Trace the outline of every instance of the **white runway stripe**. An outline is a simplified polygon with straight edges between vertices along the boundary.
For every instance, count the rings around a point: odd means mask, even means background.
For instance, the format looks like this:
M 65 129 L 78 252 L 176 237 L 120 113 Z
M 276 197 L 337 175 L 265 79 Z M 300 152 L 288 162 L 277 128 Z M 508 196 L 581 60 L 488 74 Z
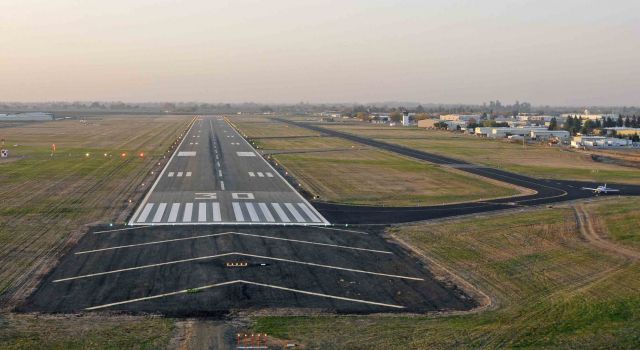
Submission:
M 295 219 L 299 222 L 305 222 L 305 220 L 291 203 L 284 203 L 287 208 L 293 215 Z
M 185 205 L 185 209 L 183 215 L 183 222 L 191 222 L 192 218 L 193 203 L 186 203 Z
M 178 214 L 180 207 L 181 204 L 179 203 L 173 203 L 171 209 L 170 214 L 169 212 L 168 222 L 176 222 Z
M 184 172 L 178 172 L 177 175 L 177 177 L 182 177 L 183 173 Z
M 281 207 L 278 203 L 272 203 L 272 206 L 275 210 L 277 214 L 282 222 L 290 222 L 290 220 Z
M 236 202 L 233 202 L 232 205 L 234 213 L 236 220 L 237 221 L 241 222 L 245 221 L 244 218 L 244 216 L 242 212 L 240 204 Z
M 274 222 L 275 220 L 268 208 L 268 206 L 264 203 L 259 203 L 258 205 L 260 208 L 264 216 L 268 222 Z
M 245 203 L 245 205 L 249 213 L 249 215 L 251 219 L 251 221 L 256 222 L 260 220 L 258 215 L 254 207 L 253 203 L 247 202 L 249 203 Z
M 220 178 L 221 177 L 224 175 L 222 175 L 222 171 L 220 170 L 218 170 L 218 174 Z
M 313 222 L 321 222 L 321 220 L 314 214 L 312 210 L 307 207 L 304 203 L 297 203 L 298 205 Z
M 160 203 L 152 220 L 154 223 L 159 222 L 161 221 L 165 210 L 167 206 L 167 203 Z
M 265 172 L 266 176 L 271 178 L 272 176 L 273 178 L 273 174 L 270 172 L 266 172 L 266 174 Z
M 174 176 L 174 172 L 169 172 L 168 175 L 168 177 L 173 177 Z
M 255 177 L 255 176 L 254 172 L 248 172 L 249 176 L 251 177 Z
M 144 222 L 146 221 L 148 216 L 154 205 L 153 203 L 147 203 L 142 212 L 139 216 L 137 221 L 140 222 Z
M 186 175 L 187 177 L 191 177 L 192 176 L 192 172 L 187 172 Z
M 223 190 L 224 192 L 225 188 L 224 181 L 220 181 L 221 190 Z
M 198 216 L 198 220 L 199 222 L 203 222 L 207 220 L 206 210 L 206 203 L 199 203 Z
M 217 202 L 213 202 L 212 204 L 213 220 L 218 222 L 222 220 L 221 219 L 220 204 Z
M 264 174 L 261 172 L 257 172 L 258 177 L 264 177 Z

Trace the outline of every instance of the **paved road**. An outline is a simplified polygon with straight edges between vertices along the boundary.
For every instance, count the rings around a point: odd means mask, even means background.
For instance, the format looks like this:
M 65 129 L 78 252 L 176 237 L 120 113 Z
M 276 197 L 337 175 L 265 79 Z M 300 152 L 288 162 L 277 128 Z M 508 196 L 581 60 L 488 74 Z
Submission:
M 194 123 L 146 196 L 130 220 L 129 225 L 163 225 L 258 224 L 324 225 L 328 223 L 325 218 L 281 177 L 256 151 L 252 146 L 248 143 L 221 117 L 200 117 Z
M 314 202 L 314 206 L 329 220 L 334 224 L 370 224 L 379 225 L 409 222 L 463 215 L 538 205 L 555 203 L 565 201 L 592 197 L 593 193 L 580 189 L 584 187 L 594 187 L 602 184 L 574 181 L 564 181 L 533 178 L 498 169 L 488 167 L 380 141 L 365 137 L 342 132 L 303 122 L 296 122 L 281 118 L 273 118 L 279 121 L 352 141 L 447 167 L 453 167 L 463 171 L 533 190 L 535 194 L 516 197 L 448 205 L 417 207 L 385 207 L 344 205 L 318 202 Z M 620 194 L 629 195 L 640 195 L 640 186 L 635 185 L 609 184 L 614 188 L 621 190 Z

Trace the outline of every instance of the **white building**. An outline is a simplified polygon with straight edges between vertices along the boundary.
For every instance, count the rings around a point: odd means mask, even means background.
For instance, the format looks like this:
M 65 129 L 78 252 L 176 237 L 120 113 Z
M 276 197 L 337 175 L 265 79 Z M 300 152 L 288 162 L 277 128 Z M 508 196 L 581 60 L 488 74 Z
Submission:
M 39 112 L 26 112 L 28 113 L 4 114 L 0 114 L 0 121 L 45 121 L 54 119 L 53 114 L 49 113 Z
M 547 128 L 535 127 L 495 127 L 497 128 L 492 128 L 491 133 L 487 134 L 488 137 L 495 138 L 504 138 L 512 135 L 529 136 L 531 132 L 538 131 L 547 131 Z
M 409 126 L 411 124 L 410 121 L 410 115 L 408 114 L 403 114 L 402 121 L 402 125 L 405 126 Z
M 556 138 L 562 140 L 569 140 L 570 136 L 570 132 L 563 130 L 536 130 L 530 132 L 530 138 L 536 140 L 546 140 L 552 138 Z
M 578 148 L 597 148 L 620 147 L 629 147 L 634 146 L 633 141 L 626 139 L 622 139 L 600 136 L 575 136 L 571 142 L 571 147 Z

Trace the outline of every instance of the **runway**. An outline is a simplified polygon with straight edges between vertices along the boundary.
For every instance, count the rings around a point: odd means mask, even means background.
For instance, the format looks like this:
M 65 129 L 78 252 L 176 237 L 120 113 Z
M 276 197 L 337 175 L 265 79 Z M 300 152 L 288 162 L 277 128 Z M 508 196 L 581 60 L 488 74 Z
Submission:
M 306 200 L 279 175 L 241 135 L 229 125 L 223 117 L 199 117 L 186 134 L 175 152 L 129 221 L 131 226 L 162 225 L 263 224 L 270 225 L 325 225 L 329 222 Z

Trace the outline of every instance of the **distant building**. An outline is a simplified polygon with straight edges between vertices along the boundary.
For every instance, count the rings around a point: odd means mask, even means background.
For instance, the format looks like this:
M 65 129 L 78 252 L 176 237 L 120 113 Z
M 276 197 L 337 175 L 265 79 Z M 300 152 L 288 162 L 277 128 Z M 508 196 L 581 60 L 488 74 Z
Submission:
M 640 128 L 618 127 L 611 127 L 607 128 L 603 128 L 608 136 L 615 135 L 623 136 L 627 136 L 640 135 Z
M 561 130 L 535 130 L 530 132 L 531 139 L 538 140 L 547 140 L 551 138 L 556 138 L 563 141 L 566 141 L 570 139 L 570 135 L 569 131 Z
M 440 116 L 440 120 L 445 121 L 463 121 L 467 122 L 472 119 L 479 121 L 481 117 L 480 115 L 474 115 L 476 114 L 470 115 L 450 114 L 448 115 L 444 115 Z
M 573 118 L 577 118 L 585 120 L 594 120 L 592 121 L 600 120 L 608 118 L 615 119 L 617 119 L 618 115 L 614 114 L 592 114 L 588 111 L 590 110 L 585 110 L 583 114 L 575 113 L 562 114 L 561 117 L 564 120 L 571 116 Z
M 408 113 L 404 113 L 402 117 L 402 125 L 405 126 L 409 126 L 411 124 L 410 119 L 410 115 Z
M 54 118 L 53 113 L 36 112 L 30 112 L 28 113 L 6 114 L 0 114 L 0 121 L 44 121 L 53 120 Z
M 607 148 L 626 147 L 630 147 L 635 146 L 633 142 L 628 139 L 624 139 L 614 138 L 602 136 L 574 136 L 571 142 L 571 147 L 578 148 Z
M 531 132 L 538 131 L 547 131 L 547 128 L 533 127 L 495 127 L 497 128 L 492 128 L 491 132 L 486 136 L 493 138 L 504 138 L 513 135 L 526 136 L 530 136 Z
M 418 121 L 418 127 L 421 128 L 435 128 L 435 124 L 441 122 L 441 120 L 437 119 L 424 119 Z

